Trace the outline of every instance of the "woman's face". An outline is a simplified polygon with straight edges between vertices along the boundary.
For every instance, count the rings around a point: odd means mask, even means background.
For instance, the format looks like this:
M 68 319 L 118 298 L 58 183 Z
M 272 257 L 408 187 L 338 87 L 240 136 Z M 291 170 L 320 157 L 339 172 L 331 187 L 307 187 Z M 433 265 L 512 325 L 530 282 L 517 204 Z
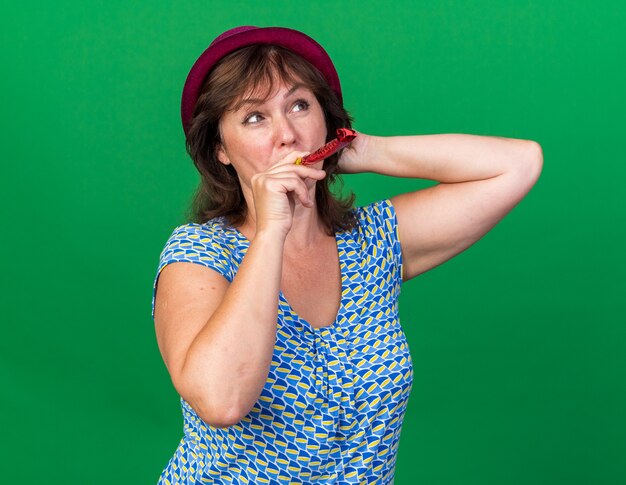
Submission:
M 232 164 L 237 172 L 242 187 L 250 187 L 250 179 L 254 174 L 265 170 L 293 151 L 301 151 L 312 152 L 324 144 L 326 140 L 327 130 L 322 108 L 312 91 L 301 84 L 289 85 L 277 81 L 275 91 L 265 100 L 261 100 L 247 97 L 239 109 L 225 112 L 220 122 L 221 144 L 218 148 L 218 159 L 225 164 Z

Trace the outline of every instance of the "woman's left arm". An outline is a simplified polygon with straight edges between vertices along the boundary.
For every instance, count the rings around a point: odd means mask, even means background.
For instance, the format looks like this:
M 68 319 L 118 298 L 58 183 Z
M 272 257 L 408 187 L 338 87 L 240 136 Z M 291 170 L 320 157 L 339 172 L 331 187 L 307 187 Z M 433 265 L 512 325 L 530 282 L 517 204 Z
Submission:
M 396 211 L 403 258 L 403 280 L 408 280 L 443 263 L 468 248 L 482 237 L 522 200 L 536 182 L 542 170 L 543 157 L 540 145 L 534 141 L 462 134 L 445 134 L 389 137 L 377 137 L 360 134 L 342 154 L 339 163 L 339 172 L 344 173 L 371 172 L 389 176 L 426 179 L 441 182 L 434 186 L 392 197 L 391 201 Z

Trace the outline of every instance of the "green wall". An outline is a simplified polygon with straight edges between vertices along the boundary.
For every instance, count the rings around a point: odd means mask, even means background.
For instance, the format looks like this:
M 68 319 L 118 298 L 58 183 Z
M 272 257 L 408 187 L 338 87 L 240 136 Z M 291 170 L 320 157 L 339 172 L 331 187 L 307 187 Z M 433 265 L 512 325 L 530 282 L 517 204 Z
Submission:
M 286 26 L 303 30 L 322 43 L 335 61 L 357 130 L 377 135 L 463 133 L 533 139 L 544 147 L 544 173 L 526 198 L 484 238 L 462 254 L 403 286 L 401 319 L 410 342 L 415 378 L 399 450 L 396 485 L 626 484 L 626 339 L 624 249 L 626 227 L 624 133 L 626 8 L 621 1 L 297 2 L 156 2 L 105 1 L 26 2 L 4 6 L 0 26 L 1 77 L 2 231 L 1 446 L 0 482 L 26 484 L 153 484 L 183 435 L 179 403 L 157 348 L 150 311 L 152 284 L 160 252 L 172 229 L 180 223 L 199 177 L 185 153 L 178 108 L 182 84 L 194 59 L 219 32 L 239 24 Z M 345 178 L 361 204 L 432 183 L 359 175 Z

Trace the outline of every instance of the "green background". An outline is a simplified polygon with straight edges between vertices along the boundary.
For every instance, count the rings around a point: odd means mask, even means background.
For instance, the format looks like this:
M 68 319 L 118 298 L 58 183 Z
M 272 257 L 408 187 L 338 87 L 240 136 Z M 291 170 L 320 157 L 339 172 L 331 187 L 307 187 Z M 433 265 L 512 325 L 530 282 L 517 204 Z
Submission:
M 0 24 L 2 71 L 0 78 L 2 178 L 2 337 L 0 341 L 1 413 L 0 482 L 62 484 L 154 483 L 183 435 L 179 402 L 157 348 L 151 316 L 152 285 L 160 253 L 173 228 L 180 223 L 199 178 L 185 152 L 179 113 L 180 90 L 192 62 L 218 33 L 240 24 L 287 26 L 305 31 L 326 47 L 339 71 L 347 106 L 359 131 L 379 135 L 461 133 L 530 139 L 540 142 L 544 153 L 544 173 L 526 198 L 484 238 L 454 259 L 404 285 L 400 316 L 410 343 L 415 378 L 399 449 L 395 484 L 626 484 L 626 355 L 624 258 L 626 210 L 624 191 L 625 36 L 626 10 L 623 1 L 297 2 L 107 1 L 25 2 L 4 7 Z M 344 179 L 362 204 L 433 183 L 359 175 Z

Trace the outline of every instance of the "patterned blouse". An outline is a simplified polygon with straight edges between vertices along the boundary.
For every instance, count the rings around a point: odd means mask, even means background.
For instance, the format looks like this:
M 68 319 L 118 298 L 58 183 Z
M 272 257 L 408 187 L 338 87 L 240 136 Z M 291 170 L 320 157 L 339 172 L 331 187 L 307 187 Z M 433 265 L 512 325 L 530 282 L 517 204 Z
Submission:
M 279 296 L 276 341 L 268 379 L 256 404 L 240 422 L 227 428 L 216 428 L 203 421 L 182 397 L 181 404 L 184 421 L 184 435 L 160 477 L 159 484 L 211 483 L 216 484 L 389 484 L 393 482 L 400 433 L 413 378 L 413 370 L 407 342 L 398 318 L 398 300 L 402 279 L 402 261 L 395 210 L 388 199 L 355 209 L 358 223 L 353 230 L 336 234 L 342 281 L 342 297 L 336 320 L 329 327 L 315 328 L 296 314 L 281 292 Z M 162 251 L 153 289 L 152 316 L 159 272 L 170 262 L 191 262 L 210 267 L 232 281 L 250 243 L 237 229 L 227 225 L 224 219 L 217 218 L 203 224 L 190 223 L 175 228 Z

